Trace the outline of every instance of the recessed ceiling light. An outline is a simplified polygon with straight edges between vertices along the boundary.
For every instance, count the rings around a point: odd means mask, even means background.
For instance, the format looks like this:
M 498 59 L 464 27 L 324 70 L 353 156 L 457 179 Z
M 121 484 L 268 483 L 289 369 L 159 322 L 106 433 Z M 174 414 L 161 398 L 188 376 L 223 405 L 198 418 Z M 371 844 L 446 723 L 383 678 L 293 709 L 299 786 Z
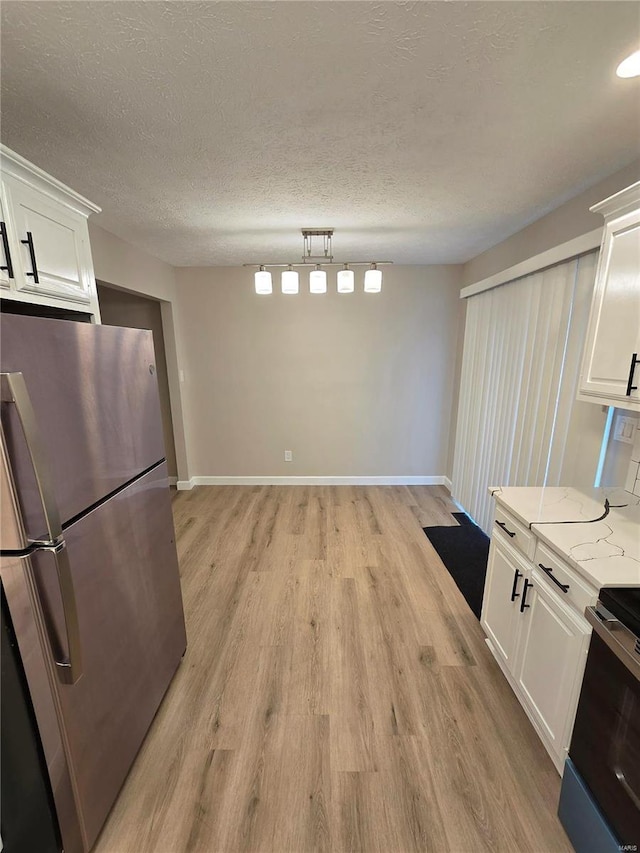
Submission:
M 616 71 L 617 76 L 624 78 L 629 78 L 637 76 L 640 76 L 640 50 L 636 51 L 620 63 Z

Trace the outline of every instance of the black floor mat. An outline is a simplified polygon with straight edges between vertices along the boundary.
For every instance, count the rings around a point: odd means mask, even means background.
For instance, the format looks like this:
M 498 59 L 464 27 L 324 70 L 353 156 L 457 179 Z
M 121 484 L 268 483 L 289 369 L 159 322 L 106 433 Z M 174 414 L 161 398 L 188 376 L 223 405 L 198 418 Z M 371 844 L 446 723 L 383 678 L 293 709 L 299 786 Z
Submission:
M 423 529 L 475 615 L 480 619 L 490 540 L 482 530 L 464 513 L 452 513 L 453 517 L 458 521 L 459 526 L 431 526 Z

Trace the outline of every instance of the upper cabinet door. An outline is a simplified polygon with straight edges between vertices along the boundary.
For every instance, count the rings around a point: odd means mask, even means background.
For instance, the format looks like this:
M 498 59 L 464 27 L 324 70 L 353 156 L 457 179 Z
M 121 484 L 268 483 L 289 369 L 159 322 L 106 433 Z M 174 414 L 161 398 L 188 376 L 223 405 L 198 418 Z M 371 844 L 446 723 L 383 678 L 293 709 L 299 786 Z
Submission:
M 9 175 L 2 178 L 10 215 L 14 239 L 19 249 L 13 261 L 17 289 L 28 293 L 62 298 L 66 301 L 89 303 L 91 299 L 91 264 L 86 217 Z
M 7 289 L 13 289 L 15 286 L 15 279 L 14 258 L 16 253 L 15 246 L 11 237 L 11 232 L 7 222 L 6 212 L 7 208 L 2 192 L 0 192 L 0 288 Z
M 591 209 L 605 213 L 605 226 L 595 285 L 581 375 L 579 398 L 640 411 L 640 182 Z

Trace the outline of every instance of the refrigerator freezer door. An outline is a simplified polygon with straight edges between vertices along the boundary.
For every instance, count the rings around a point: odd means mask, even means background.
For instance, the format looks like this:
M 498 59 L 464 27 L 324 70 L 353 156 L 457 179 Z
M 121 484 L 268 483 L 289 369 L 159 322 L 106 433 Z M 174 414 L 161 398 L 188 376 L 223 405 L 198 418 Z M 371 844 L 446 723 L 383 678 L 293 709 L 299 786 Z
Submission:
M 53 489 L 63 525 L 164 458 L 164 449 L 156 375 L 152 333 L 147 331 L 7 314 L 0 315 L 0 339 L 2 372 L 22 372 L 44 445 L 44 454 L 53 470 Z M 19 495 L 25 528 L 30 538 L 40 538 L 44 532 L 40 498 L 24 436 L 15 404 L 4 402 L 2 406 L 2 420 L 14 477 Z
M 175 542 L 165 462 L 161 464 L 68 527 L 65 534 L 78 610 L 84 675 L 75 685 L 56 684 L 67 750 L 87 846 L 92 846 L 116 797 L 185 650 L 186 639 Z M 65 633 L 61 601 L 50 554 L 40 552 L 31 557 L 34 578 L 49 637 L 58 638 L 60 648 L 52 648 L 52 657 L 64 652 Z

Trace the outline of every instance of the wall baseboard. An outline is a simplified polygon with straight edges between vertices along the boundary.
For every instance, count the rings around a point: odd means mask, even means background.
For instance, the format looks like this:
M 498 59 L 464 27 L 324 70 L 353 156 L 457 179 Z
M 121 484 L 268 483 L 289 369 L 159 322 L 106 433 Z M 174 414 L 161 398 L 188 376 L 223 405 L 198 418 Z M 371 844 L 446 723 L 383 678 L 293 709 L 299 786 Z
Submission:
M 195 483 L 195 478 L 191 478 L 188 480 L 176 480 L 176 486 L 177 490 L 190 490 L 194 487 Z
M 295 476 L 291 477 L 279 476 L 196 476 L 188 480 L 176 482 L 178 490 L 188 490 L 195 486 L 206 485 L 444 485 L 450 488 L 450 480 L 443 475 L 427 475 L 407 476 L 399 475 L 397 476 Z
M 446 476 L 442 478 L 442 483 L 448 490 L 451 494 L 452 486 L 452 482 L 450 478 Z
M 176 486 L 177 484 L 177 477 L 175 476 L 169 475 L 168 477 L 168 481 L 170 486 Z

